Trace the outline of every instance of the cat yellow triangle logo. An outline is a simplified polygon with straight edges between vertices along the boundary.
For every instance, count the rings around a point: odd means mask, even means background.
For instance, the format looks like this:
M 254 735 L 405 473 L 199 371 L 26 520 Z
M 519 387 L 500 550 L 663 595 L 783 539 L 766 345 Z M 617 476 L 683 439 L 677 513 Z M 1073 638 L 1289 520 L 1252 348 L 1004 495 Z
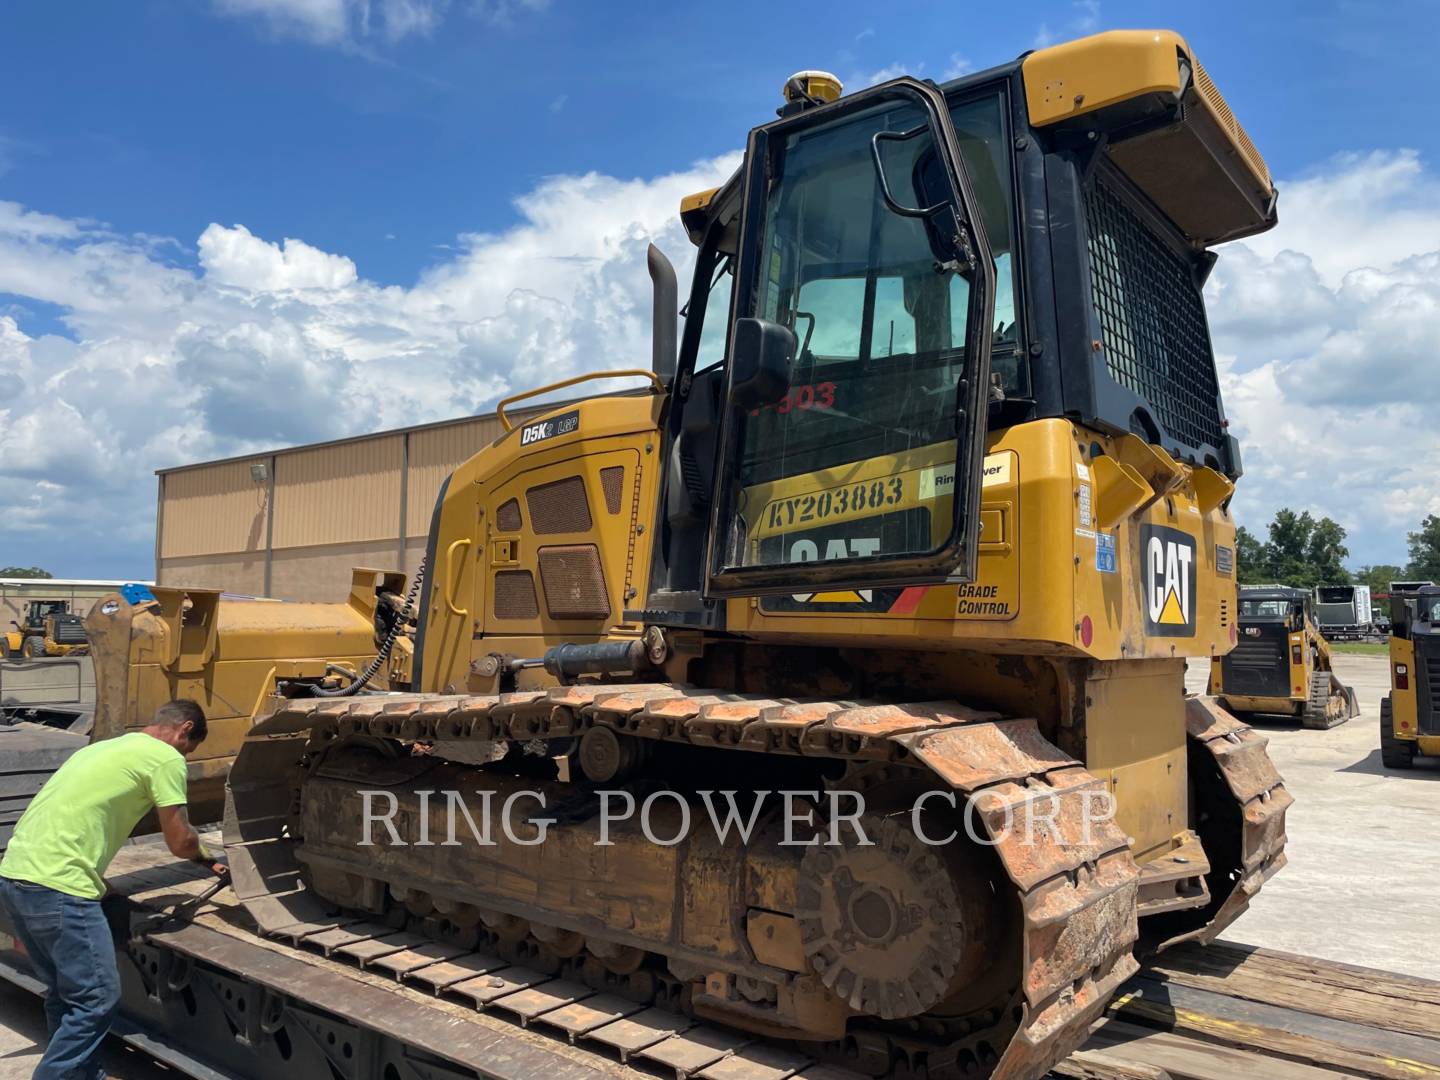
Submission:
M 1196 577 L 1196 543 L 1194 537 L 1181 530 L 1163 526 L 1146 524 L 1141 526 L 1141 550 L 1143 570 L 1143 595 L 1147 634 L 1172 637 L 1191 636 L 1195 633 Z
M 1179 595 L 1177 591 L 1171 590 L 1168 595 L 1158 621 L 1162 624 L 1183 626 L 1187 621 L 1181 606 Z

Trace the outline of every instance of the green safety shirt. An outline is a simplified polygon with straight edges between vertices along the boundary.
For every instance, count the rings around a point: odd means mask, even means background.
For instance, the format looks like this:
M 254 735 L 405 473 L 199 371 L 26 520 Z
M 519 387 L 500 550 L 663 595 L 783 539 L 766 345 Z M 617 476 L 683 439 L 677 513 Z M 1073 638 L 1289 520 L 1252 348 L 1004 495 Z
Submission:
M 186 760 L 179 750 L 144 732 L 133 732 L 86 746 L 70 757 L 44 785 L 21 817 L 0 866 L 0 876 L 37 884 L 77 897 L 98 900 L 105 894 L 104 872 L 137 823 L 150 809 L 187 803 Z

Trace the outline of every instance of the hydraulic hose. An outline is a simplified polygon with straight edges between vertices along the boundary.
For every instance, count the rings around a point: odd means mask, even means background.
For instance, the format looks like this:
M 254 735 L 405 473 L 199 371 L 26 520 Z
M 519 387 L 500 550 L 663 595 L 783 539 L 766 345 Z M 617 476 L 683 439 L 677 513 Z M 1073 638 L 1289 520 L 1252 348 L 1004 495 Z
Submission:
M 351 683 L 333 690 L 317 686 L 311 687 L 313 696 L 324 697 L 352 696 L 365 687 L 383 667 L 389 656 L 405 622 L 410 619 L 427 569 L 426 560 L 422 558 L 403 605 L 393 622 L 375 657 Z

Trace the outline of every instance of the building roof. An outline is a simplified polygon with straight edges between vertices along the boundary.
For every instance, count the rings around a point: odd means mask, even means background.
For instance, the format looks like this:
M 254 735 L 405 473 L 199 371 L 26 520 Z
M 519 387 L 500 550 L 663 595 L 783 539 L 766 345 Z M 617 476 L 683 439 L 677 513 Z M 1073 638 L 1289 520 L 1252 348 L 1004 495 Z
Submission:
M 160 476 L 218 465 L 252 461 L 392 436 L 456 426 L 479 421 L 496 419 L 497 413 L 492 411 L 457 418 L 372 432 L 326 441 L 290 446 L 175 466 L 155 470 L 155 474 Z M 649 387 L 561 399 L 507 410 L 507 417 L 517 420 L 598 397 L 626 396 L 652 393 Z
M 129 583 L 152 585 L 152 580 L 129 579 L 111 580 L 85 579 L 40 578 L 24 577 L 26 578 L 0 578 L 0 588 L 7 589 L 17 587 L 47 588 L 54 587 L 101 587 L 113 589 Z

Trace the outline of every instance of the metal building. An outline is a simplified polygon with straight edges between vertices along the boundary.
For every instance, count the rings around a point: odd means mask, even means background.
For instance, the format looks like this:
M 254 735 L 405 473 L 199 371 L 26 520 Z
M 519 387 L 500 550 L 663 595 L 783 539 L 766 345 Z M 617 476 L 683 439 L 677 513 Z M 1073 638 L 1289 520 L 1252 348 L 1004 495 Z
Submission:
M 412 575 L 422 557 L 433 508 L 442 482 L 456 466 L 505 433 L 494 413 L 479 416 L 157 471 L 156 580 L 161 585 L 187 585 L 290 600 L 340 600 L 348 591 L 351 567 L 400 568 Z M 534 408 L 506 410 L 514 424 L 562 404 L 551 402 Z

